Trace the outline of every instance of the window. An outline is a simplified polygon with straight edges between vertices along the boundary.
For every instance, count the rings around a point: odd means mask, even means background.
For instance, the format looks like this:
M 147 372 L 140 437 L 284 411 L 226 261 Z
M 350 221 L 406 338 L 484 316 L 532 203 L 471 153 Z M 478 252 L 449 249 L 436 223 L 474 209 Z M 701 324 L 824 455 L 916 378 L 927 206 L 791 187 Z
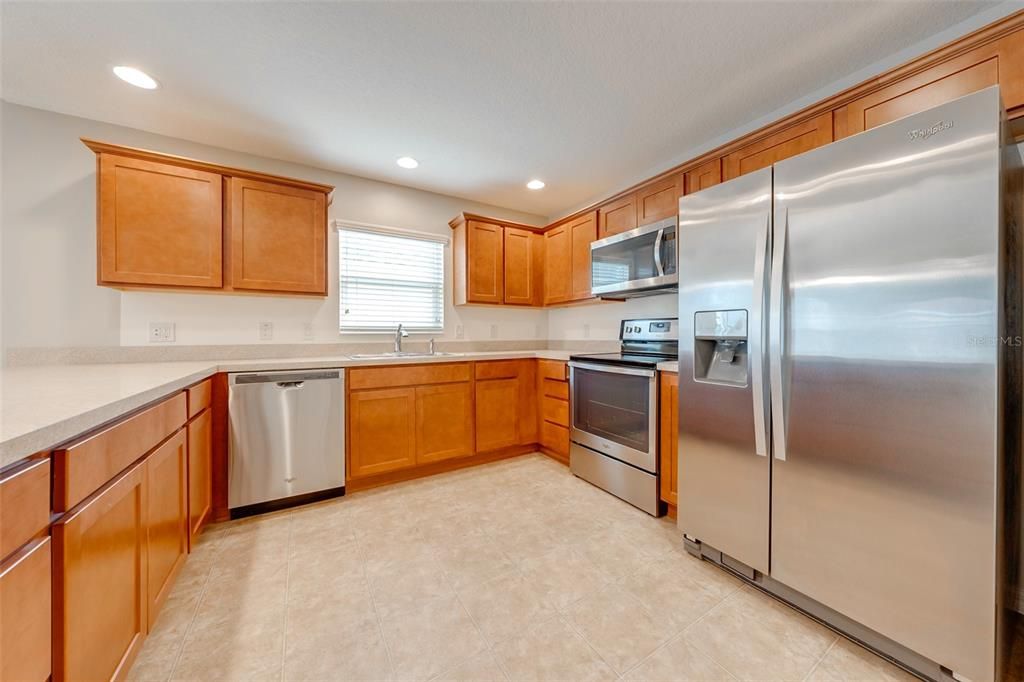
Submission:
M 409 331 L 443 331 L 444 293 L 444 238 L 363 226 L 339 225 L 339 253 L 340 303 L 339 326 L 341 332 L 393 331 L 400 322 Z

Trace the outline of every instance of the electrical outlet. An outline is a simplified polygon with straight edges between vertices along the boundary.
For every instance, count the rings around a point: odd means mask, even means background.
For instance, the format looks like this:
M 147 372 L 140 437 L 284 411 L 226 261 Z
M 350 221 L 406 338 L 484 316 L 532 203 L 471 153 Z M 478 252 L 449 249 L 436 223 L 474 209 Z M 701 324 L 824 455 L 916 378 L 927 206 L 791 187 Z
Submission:
M 172 322 L 151 322 L 149 325 L 149 342 L 154 343 L 167 343 L 175 341 L 175 324 Z
M 456 326 L 455 335 L 456 339 L 463 339 L 465 335 L 464 325 L 460 324 Z
M 490 339 L 494 339 L 498 338 L 498 324 L 490 324 Z
M 585 339 L 589 339 L 590 337 L 590 324 L 584 324 L 583 327 L 583 335 Z
M 314 330 L 312 322 L 305 322 L 303 325 L 303 338 L 306 340 L 314 340 Z
M 262 341 L 269 341 L 273 339 L 274 330 L 272 322 L 259 322 L 259 339 Z

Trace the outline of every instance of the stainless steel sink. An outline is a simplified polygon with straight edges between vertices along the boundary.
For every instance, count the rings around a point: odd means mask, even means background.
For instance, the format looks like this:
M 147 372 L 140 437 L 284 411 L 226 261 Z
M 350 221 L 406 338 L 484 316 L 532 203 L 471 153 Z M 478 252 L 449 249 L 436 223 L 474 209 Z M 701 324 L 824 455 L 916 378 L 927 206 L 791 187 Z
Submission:
M 431 353 L 427 352 L 403 351 L 401 352 L 392 352 L 359 354 L 353 354 L 348 357 L 355 359 L 385 359 L 408 358 L 450 357 L 461 356 L 463 353 L 439 352 Z

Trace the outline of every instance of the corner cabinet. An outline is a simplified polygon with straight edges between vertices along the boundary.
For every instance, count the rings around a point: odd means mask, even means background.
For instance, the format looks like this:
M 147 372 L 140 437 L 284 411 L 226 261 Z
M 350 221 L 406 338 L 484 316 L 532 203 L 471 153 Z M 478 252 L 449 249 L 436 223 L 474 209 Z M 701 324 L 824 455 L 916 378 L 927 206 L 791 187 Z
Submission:
M 81 140 L 97 155 L 97 284 L 118 288 L 150 288 L 327 296 L 327 197 L 334 187 L 85 139 Z
M 597 236 L 598 212 L 590 212 L 555 226 L 544 233 L 545 250 L 544 257 L 544 305 L 553 305 L 580 301 L 592 298 L 591 289 L 591 269 L 590 246 Z
M 659 372 L 659 415 L 660 427 L 659 434 L 660 499 L 674 509 L 678 507 L 678 459 L 677 455 L 678 445 L 678 374 L 673 372 Z
M 455 305 L 475 304 L 539 306 L 543 303 L 544 241 L 539 228 L 463 213 L 448 223 L 453 231 L 453 298 Z

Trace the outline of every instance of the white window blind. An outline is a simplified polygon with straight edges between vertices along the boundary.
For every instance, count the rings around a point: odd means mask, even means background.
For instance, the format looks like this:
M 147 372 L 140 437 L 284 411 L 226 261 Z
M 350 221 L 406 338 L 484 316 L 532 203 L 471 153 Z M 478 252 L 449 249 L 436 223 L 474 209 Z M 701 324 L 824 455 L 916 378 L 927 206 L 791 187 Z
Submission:
M 342 332 L 393 331 L 400 322 L 409 331 L 442 331 L 444 306 L 444 241 L 425 236 L 339 225 L 340 295 L 339 327 Z

